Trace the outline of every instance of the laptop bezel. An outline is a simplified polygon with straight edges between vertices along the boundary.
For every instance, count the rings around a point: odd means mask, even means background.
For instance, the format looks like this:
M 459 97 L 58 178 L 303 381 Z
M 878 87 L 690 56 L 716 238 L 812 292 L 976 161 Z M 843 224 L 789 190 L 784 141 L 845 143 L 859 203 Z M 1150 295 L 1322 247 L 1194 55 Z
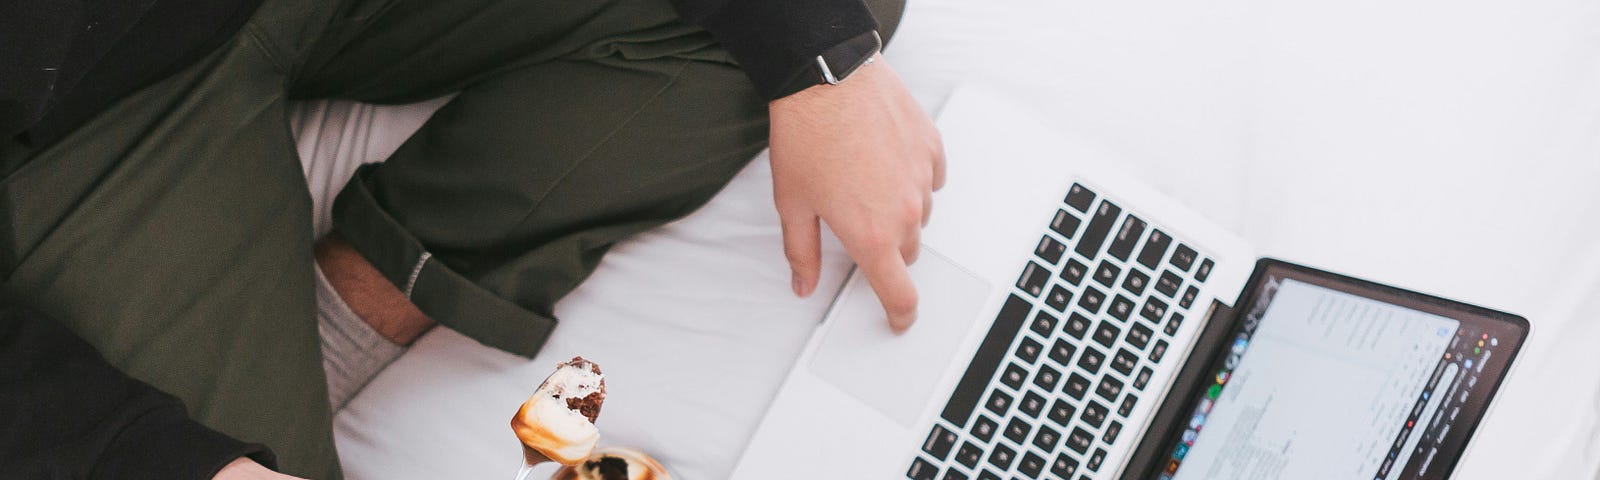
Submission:
M 1271 271 L 1282 270 L 1375 294 L 1383 300 L 1407 307 L 1442 315 L 1465 322 L 1500 322 L 1514 333 L 1506 349 L 1505 366 L 1489 385 L 1486 403 L 1464 426 L 1465 439 L 1456 454 L 1445 458 L 1444 470 L 1447 479 L 1471 444 L 1472 437 L 1493 406 L 1493 400 L 1511 373 L 1517 357 L 1528 338 L 1531 327 L 1527 319 L 1518 315 L 1318 269 L 1273 258 L 1260 258 L 1234 308 L 1215 303 L 1189 356 L 1184 363 L 1127 465 L 1119 478 L 1126 480 L 1156 479 L 1165 466 L 1168 453 L 1179 439 L 1202 390 L 1209 387 L 1209 380 L 1228 349 L 1229 340 L 1239 330 L 1241 322 Z

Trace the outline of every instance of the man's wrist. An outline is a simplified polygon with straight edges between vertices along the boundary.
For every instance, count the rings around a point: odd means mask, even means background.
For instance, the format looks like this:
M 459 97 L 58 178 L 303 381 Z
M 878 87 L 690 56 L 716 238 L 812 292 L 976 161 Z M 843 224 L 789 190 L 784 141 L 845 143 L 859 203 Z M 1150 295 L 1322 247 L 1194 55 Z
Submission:
M 692 17 L 688 20 L 709 31 L 740 65 L 759 93 L 767 102 L 794 93 L 785 89 L 803 69 L 814 68 L 815 58 L 821 51 L 869 31 L 877 30 L 880 26 L 863 0 L 809 0 L 802 2 L 731 1 L 701 17 Z
M 863 33 L 846 39 L 819 52 L 811 62 L 793 75 L 778 92 L 777 98 L 783 98 L 819 85 L 839 84 L 846 80 L 858 70 L 873 62 L 878 56 L 883 45 L 882 39 L 876 30 L 869 30 Z

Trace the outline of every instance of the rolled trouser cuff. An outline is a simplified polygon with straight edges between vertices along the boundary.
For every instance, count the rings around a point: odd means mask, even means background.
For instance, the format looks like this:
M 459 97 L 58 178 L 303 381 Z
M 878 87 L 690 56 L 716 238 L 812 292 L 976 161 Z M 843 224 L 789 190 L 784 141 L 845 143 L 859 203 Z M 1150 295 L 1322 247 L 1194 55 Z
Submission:
M 409 297 L 410 301 L 433 320 L 485 345 L 529 358 L 539 351 L 554 328 L 556 319 L 534 313 L 472 282 L 433 257 L 424 246 L 381 206 L 365 181 L 378 164 L 367 164 L 358 169 L 354 177 L 335 200 L 333 207 L 334 230 L 351 244 L 392 283 Z

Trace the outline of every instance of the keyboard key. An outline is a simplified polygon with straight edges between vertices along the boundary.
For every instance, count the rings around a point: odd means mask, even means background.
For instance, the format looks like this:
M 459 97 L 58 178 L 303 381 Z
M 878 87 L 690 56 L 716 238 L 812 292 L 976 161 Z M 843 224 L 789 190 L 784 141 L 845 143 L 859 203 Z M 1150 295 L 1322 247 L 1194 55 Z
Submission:
M 1055 446 L 1060 442 L 1060 432 L 1045 425 L 1040 425 L 1034 437 L 1033 445 L 1046 452 L 1054 451 Z
M 1091 314 L 1098 314 L 1105 300 L 1106 294 L 1091 286 L 1086 286 L 1079 298 L 1078 305 Z
M 1085 468 L 1092 472 L 1097 471 L 1103 462 L 1107 453 L 1104 449 L 1097 449 L 1088 459 L 1085 463 Z
M 1137 261 L 1141 264 L 1153 270 L 1159 268 L 1161 260 L 1165 257 L 1166 251 L 1170 246 L 1172 238 L 1158 229 L 1153 229 L 1147 239 L 1144 247 L 1138 256 Z
M 1073 373 L 1068 376 L 1063 388 L 1063 392 L 1075 399 L 1082 399 L 1090 387 L 1090 380 L 1079 373 Z
M 1006 355 L 1012 341 L 1016 338 L 1032 307 L 1027 301 L 1016 295 L 1010 295 L 1002 307 L 990 329 L 978 348 L 941 414 L 942 419 L 959 428 L 965 427 L 972 413 Z
M 1076 408 L 1069 403 L 1064 399 L 1058 398 L 1051 404 L 1047 417 L 1056 423 L 1064 427 L 1068 426 L 1071 419 L 1076 412 Z
M 1121 349 L 1113 358 L 1111 364 L 1111 368 L 1125 375 L 1129 375 L 1137 365 L 1138 360 L 1138 356 L 1127 349 Z
M 1127 321 L 1135 308 L 1133 300 L 1128 298 L 1124 295 L 1118 294 L 1112 301 L 1109 309 L 1109 313 L 1120 321 Z
M 1081 454 L 1087 452 L 1088 448 L 1092 445 L 1094 438 L 1090 433 L 1081 427 L 1076 427 L 1068 436 L 1066 440 L 1066 444 L 1068 448 Z
M 1195 280 L 1198 282 L 1203 282 L 1207 280 L 1211 271 L 1214 266 L 1214 262 L 1211 259 L 1207 259 L 1202 262 L 1194 275 Z
M 947 469 L 941 480 L 969 480 L 968 476 L 955 468 Z
M 1133 388 L 1141 390 L 1146 386 L 1147 386 L 1150 380 L 1153 376 L 1153 370 L 1149 367 L 1144 367 L 1140 369 L 1139 373 L 1134 376 L 1132 384 Z
M 980 472 L 977 480 L 1004 480 L 999 475 L 987 469 Z
M 1063 339 L 1058 339 L 1053 343 L 1049 354 L 1049 358 L 1062 365 L 1069 365 L 1072 358 L 1076 351 L 1076 347 Z
M 1150 279 L 1148 275 L 1136 269 L 1130 269 L 1122 284 L 1124 289 L 1136 296 L 1142 295 Z
M 1098 372 L 1105 359 L 1105 355 L 1098 351 L 1092 348 L 1085 348 L 1079 358 L 1078 366 L 1091 375 Z
M 989 400 L 986 403 L 986 408 L 995 414 L 1003 417 L 1007 412 L 1010 406 L 1013 402 L 1014 398 L 1000 390 L 995 389 L 990 392 Z
M 1016 285 L 1020 289 L 1033 297 L 1038 297 L 1042 292 L 1049 279 L 1050 272 L 1046 269 L 1035 262 L 1029 261 L 1024 270 Z
M 1014 354 L 1014 356 L 1022 360 L 1030 365 L 1036 362 L 1043 349 L 1042 345 L 1038 342 L 1030 338 L 1024 337 L 1019 344 Z
M 1142 317 L 1149 321 L 1154 325 L 1159 325 L 1160 321 L 1164 317 L 1168 307 L 1166 303 L 1152 296 L 1146 300 L 1140 313 Z
M 1060 273 L 1060 278 L 1072 285 L 1076 286 L 1080 284 L 1088 272 L 1088 266 L 1076 259 L 1070 259 Z
M 1047 392 L 1053 393 L 1061 377 L 1061 372 L 1047 365 L 1039 366 L 1039 370 L 1035 375 L 1032 383 Z
M 1120 207 L 1109 201 L 1102 201 L 1092 215 L 1083 235 L 1078 241 L 1075 250 L 1081 256 L 1092 259 L 1096 257 L 1102 245 L 1122 211 Z
M 1119 405 L 1117 411 L 1118 415 L 1126 418 L 1131 415 L 1132 411 L 1138 400 L 1138 398 L 1130 392 Z
M 1169 319 L 1163 332 L 1170 336 L 1175 335 L 1181 326 L 1184 319 L 1184 316 L 1180 313 L 1174 312 Z
M 1142 351 L 1153 337 L 1154 331 L 1142 324 L 1135 323 L 1129 328 L 1128 333 L 1125 339 L 1128 343 L 1137 349 Z
M 1114 444 L 1122 429 L 1122 423 L 1115 421 L 1111 421 L 1102 432 L 1101 441 L 1107 444 Z
M 919 457 L 915 459 L 907 472 L 907 477 L 913 480 L 936 480 L 939 471 L 938 467 L 930 463 Z
M 1003 471 L 1008 470 L 1014 462 L 1016 454 L 1015 450 L 1002 444 L 997 443 L 993 446 L 988 458 L 989 464 Z
M 1017 470 L 1028 478 L 1035 479 L 1041 474 L 1044 469 L 1046 461 L 1038 455 L 1032 452 L 1028 452 L 1023 455 L 1020 461 L 1017 465 Z
M 1105 406 L 1096 401 L 1091 400 L 1085 403 L 1081 417 L 1080 417 L 1085 423 L 1095 428 L 1099 428 L 1105 422 L 1109 415 L 1109 409 Z
M 1191 307 L 1199 292 L 1195 286 L 1189 286 L 1184 292 L 1181 299 L 1179 301 L 1179 306 L 1186 309 Z
M 1121 268 L 1104 259 L 1096 269 L 1094 277 L 1095 281 L 1108 288 L 1115 288 L 1116 281 L 1119 277 L 1121 272 Z
M 1068 195 L 1064 198 L 1064 203 L 1082 212 L 1087 212 L 1090 206 L 1094 201 L 1096 194 L 1080 184 L 1075 183 L 1070 187 Z
M 1014 417 L 1008 423 L 1003 433 L 1004 436 L 1016 443 L 1023 444 L 1027 439 L 1031 431 L 1032 426 L 1028 423 L 1019 417 Z
M 1064 210 L 1058 210 L 1055 216 L 1050 223 L 1049 228 L 1069 240 L 1073 238 L 1075 233 L 1081 224 L 1081 220 L 1076 216 Z
M 1044 235 L 1036 248 L 1035 252 L 1036 256 L 1045 261 L 1046 264 L 1052 266 L 1058 264 L 1066 250 L 1066 246 L 1048 235 Z
M 981 447 L 970 442 L 965 442 L 958 450 L 955 459 L 957 462 L 970 468 L 976 467 L 982 458 L 983 451 Z
M 1198 254 L 1195 250 L 1185 244 L 1180 244 L 1174 252 L 1169 262 L 1181 272 L 1188 272 L 1195 261 Z
M 1059 312 L 1066 312 L 1072 298 L 1072 293 L 1064 288 L 1060 285 L 1053 285 L 1049 294 L 1045 297 L 1044 302 L 1052 308 Z
M 1026 380 L 1028 373 L 1026 369 L 1014 363 L 1008 365 L 1002 374 L 1000 380 L 1001 383 L 1018 391 Z
M 1030 391 L 1025 394 L 1023 399 L 1018 404 L 1018 411 L 1026 415 L 1031 418 L 1037 418 L 1046 406 L 1046 399 L 1037 393 Z
M 1058 319 L 1043 310 L 1039 310 L 1035 314 L 1033 321 L 1030 324 L 1030 330 L 1044 338 L 1049 338 L 1055 329 Z
M 1088 330 L 1091 320 L 1076 312 L 1072 312 L 1062 330 L 1074 339 L 1082 339 L 1084 335 Z M 1061 362 L 1064 366 L 1067 362 Z
M 1157 280 L 1154 287 L 1157 291 L 1170 298 L 1175 298 L 1182 283 L 1182 279 L 1169 270 L 1163 272 Z
M 1130 214 L 1126 218 L 1117 232 L 1107 252 L 1119 260 L 1126 261 L 1142 237 L 1147 225 L 1144 221 Z
M 1108 348 L 1114 347 L 1118 338 L 1121 333 L 1120 329 L 1110 322 L 1102 321 L 1097 327 L 1093 335 L 1093 339 L 1098 343 Z
M 1168 347 L 1168 343 L 1163 340 L 1157 342 L 1152 348 L 1148 356 L 1149 360 L 1154 363 L 1159 363 L 1164 356 Z
M 932 456 L 938 461 L 943 461 L 948 457 L 958 439 L 958 434 L 946 429 L 941 425 L 935 425 L 922 447 L 922 451 Z
M 997 431 L 999 427 L 997 422 L 986 415 L 980 414 L 972 427 L 969 431 L 974 437 L 984 442 L 989 442 Z
M 1076 472 L 1078 468 L 1078 462 L 1064 452 L 1057 455 L 1051 465 L 1051 473 L 1062 479 L 1070 479 Z
M 1121 380 L 1111 376 L 1106 376 L 1101 378 L 1100 382 L 1096 385 L 1096 394 L 1110 403 L 1115 404 L 1121 394 L 1124 384 Z

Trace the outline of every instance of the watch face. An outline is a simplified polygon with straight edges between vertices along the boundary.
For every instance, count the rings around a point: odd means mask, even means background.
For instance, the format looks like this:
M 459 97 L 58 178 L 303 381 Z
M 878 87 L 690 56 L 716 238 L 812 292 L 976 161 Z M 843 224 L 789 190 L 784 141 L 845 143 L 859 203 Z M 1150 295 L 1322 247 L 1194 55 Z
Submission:
M 870 62 L 880 51 L 882 44 L 881 39 L 876 31 L 870 31 L 826 50 L 818 58 L 819 67 L 822 71 L 825 83 L 836 84 L 848 77 L 862 66 Z

